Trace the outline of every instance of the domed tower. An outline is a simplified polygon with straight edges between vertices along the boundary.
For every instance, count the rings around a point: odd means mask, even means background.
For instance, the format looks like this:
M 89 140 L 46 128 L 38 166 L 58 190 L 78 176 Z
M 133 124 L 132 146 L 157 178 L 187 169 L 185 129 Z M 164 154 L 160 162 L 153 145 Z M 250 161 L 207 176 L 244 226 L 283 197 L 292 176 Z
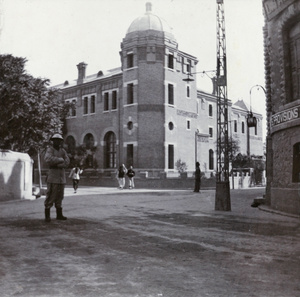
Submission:
M 197 63 L 195 57 L 179 54 L 178 45 L 175 39 L 171 28 L 163 19 L 152 13 L 152 5 L 148 2 L 146 5 L 146 11 L 144 15 L 134 20 L 128 28 L 126 35 L 121 44 L 121 59 L 123 74 L 123 106 L 122 113 L 124 131 L 120 142 L 123 143 L 125 158 L 129 164 L 131 159 L 134 167 L 144 168 L 159 169 L 174 169 L 174 147 L 170 149 L 166 143 L 167 139 L 166 130 L 168 130 L 168 112 L 174 113 L 174 118 L 176 115 L 175 104 L 175 92 L 179 91 L 181 85 L 186 84 L 181 80 L 186 77 L 186 72 L 193 72 L 192 67 Z M 194 93 L 196 98 L 196 87 Z M 177 141 L 174 138 L 173 143 Z

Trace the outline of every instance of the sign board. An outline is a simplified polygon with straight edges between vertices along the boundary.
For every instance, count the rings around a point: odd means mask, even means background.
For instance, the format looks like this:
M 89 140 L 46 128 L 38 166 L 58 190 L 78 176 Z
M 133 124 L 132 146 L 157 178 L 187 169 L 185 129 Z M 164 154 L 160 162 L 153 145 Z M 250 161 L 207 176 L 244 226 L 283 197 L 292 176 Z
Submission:
M 292 121 L 296 119 L 300 118 L 300 106 L 296 106 L 296 107 L 291 108 L 277 113 L 271 116 L 271 126 L 273 127 L 278 125 L 281 124 Z

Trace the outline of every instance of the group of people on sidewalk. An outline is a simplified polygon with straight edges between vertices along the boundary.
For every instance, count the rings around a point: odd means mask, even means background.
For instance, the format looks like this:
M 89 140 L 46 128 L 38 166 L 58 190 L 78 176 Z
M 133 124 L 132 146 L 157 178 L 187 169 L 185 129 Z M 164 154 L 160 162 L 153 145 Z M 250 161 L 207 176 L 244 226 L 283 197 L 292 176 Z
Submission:
M 129 182 L 129 189 L 133 189 L 135 187 L 134 182 L 135 171 L 133 170 L 133 166 L 130 166 L 128 170 L 124 164 L 121 164 L 119 168 L 116 173 L 116 176 L 118 180 L 119 186 L 120 189 L 124 189 L 125 185 L 125 176 L 127 175 Z
M 124 164 L 123 164 L 117 169 L 116 173 L 116 177 L 118 181 L 119 187 L 120 189 L 124 189 L 126 181 L 125 176 L 127 176 L 129 181 L 129 189 L 133 189 L 135 187 L 134 182 L 135 171 L 133 170 L 133 166 L 130 166 L 128 170 Z M 69 178 L 72 178 L 73 182 L 74 193 L 78 192 L 77 191 L 80 178 L 80 176 L 84 170 L 79 167 L 75 167 L 70 171 Z

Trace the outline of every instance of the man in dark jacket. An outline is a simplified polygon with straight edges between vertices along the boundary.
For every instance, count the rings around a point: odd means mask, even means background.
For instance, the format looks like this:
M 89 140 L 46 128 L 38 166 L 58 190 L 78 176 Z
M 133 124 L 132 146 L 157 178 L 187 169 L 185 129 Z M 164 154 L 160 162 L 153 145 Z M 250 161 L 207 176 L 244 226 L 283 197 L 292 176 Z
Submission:
M 133 189 L 135 187 L 134 185 L 134 181 L 135 171 L 133 170 L 133 166 L 130 166 L 127 172 L 127 175 L 129 179 L 129 189 Z
M 63 141 L 63 137 L 59 134 L 54 134 L 51 139 L 53 146 L 48 147 L 44 158 L 45 162 L 49 165 L 49 169 L 47 179 L 47 190 L 46 199 L 44 203 L 45 207 L 45 222 L 51 222 L 50 214 L 50 210 L 54 203 L 55 205 L 58 220 L 64 220 L 68 219 L 62 214 L 62 201 L 64 197 L 64 189 L 66 182 L 65 172 L 65 168 L 69 165 L 70 161 L 68 156 L 66 152 L 62 147 Z
M 196 162 L 195 178 L 195 183 L 194 192 L 200 192 L 201 180 L 201 176 L 200 163 L 198 162 Z

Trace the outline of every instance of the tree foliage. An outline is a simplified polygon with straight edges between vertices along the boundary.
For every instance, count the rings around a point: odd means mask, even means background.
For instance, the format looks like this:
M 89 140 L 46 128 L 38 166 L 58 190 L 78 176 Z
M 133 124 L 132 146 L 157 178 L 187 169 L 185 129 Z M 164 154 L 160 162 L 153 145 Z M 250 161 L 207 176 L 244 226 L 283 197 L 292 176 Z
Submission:
M 176 168 L 180 174 L 181 173 L 186 172 L 188 167 L 187 168 L 186 162 L 185 162 L 180 159 L 179 158 L 176 162 L 175 167 L 176 165 Z
M 238 139 L 234 137 L 229 137 L 228 140 L 228 150 L 229 160 L 232 161 L 239 152 L 240 150 L 240 143 Z M 222 149 L 225 145 L 225 140 L 223 136 L 220 144 Z M 218 145 L 217 141 L 216 143 L 216 147 Z
M 32 153 L 41 148 L 48 142 L 51 135 L 56 132 L 62 132 L 66 111 L 58 89 L 48 87 L 50 82 L 48 79 L 36 78 L 26 73 L 25 69 L 26 59 L 9 55 L 0 55 L 0 148 L 5 149 L 10 149 L 15 151 Z

